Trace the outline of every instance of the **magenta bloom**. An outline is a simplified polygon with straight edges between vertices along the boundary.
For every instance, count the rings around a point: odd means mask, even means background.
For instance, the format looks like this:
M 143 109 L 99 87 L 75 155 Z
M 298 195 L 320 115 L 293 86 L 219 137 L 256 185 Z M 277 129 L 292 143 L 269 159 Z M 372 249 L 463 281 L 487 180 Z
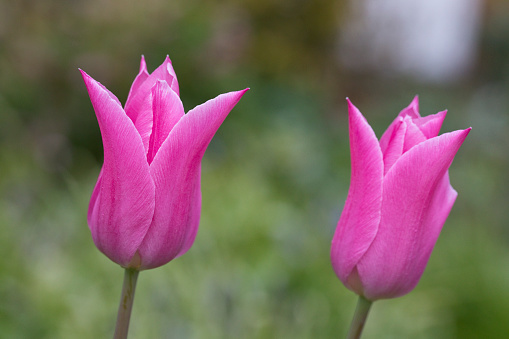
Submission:
M 132 85 L 124 109 L 116 97 L 101 84 L 82 71 L 83 77 L 95 111 L 101 132 L 104 150 L 104 163 L 92 195 L 88 212 L 88 223 L 95 243 L 99 250 L 112 260 L 122 266 L 141 270 L 158 267 L 185 253 L 193 243 L 198 229 L 201 207 L 200 170 L 202 157 L 213 136 L 230 111 L 247 90 L 223 94 L 196 107 L 186 114 L 179 96 L 179 90 L 176 76 L 169 57 L 151 75 L 147 72 L 145 60 L 141 60 L 140 70 Z
M 419 281 L 444 223 L 458 194 L 450 185 L 448 171 L 454 157 L 470 130 L 461 130 L 437 136 L 447 111 L 424 117 L 419 116 L 417 96 L 409 106 L 402 111 L 385 132 L 379 142 L 370 126 L 359 110 L 348 99 L 351 160 L 351 183 L 347 199 L 332 242 L 331 261 L 336 274 L 349 289 L 371 301 L 401 296 L 411 291 Z

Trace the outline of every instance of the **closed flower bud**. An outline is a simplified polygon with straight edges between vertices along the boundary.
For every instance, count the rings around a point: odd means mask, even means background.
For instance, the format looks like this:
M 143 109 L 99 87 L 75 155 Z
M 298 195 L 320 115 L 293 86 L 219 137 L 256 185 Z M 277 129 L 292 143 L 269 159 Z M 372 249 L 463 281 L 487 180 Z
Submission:
M 92 195 L 88 212 L 88 223 L 95 244 L 106 256 L 123 267 L 141 270 L 158 267 L 185 253 L 192 245 L 197 233 L 201 208 L 200 171 L 202 157 L 213 136 L 228 114 L 247 90 L 223 94 L 196 107 L 186 114 L 179 96 L 179 86 L 169 57 L 151 75 L 147 71 L 145 62 L 142 57 L 139 73 L 133 83 L 124 108 L 114 95 L 98 82 L 82 71 L 83 77 L 95 111 L 101 132 L 104 150 L 104 163 Z
M 331 258 L 333 268 L 340 280 L 351 290 L 369 300 L 398 297 L 410 292 L 417 284 L 425 268 L 443 225 L 455 201 L 457 193 L 450 185 L 448 171 L 454 157 L 470 130 L 466 129 L 438 135 L 440 128 L 445 117 L 446 111 L 425 117 L 420 116 L 418 110 L 418 97 L 400 113 L 378 141 L 371 127 L 358 109 L 348 99 L 351 160 L 351 182 L 346 202 L 332 241 Z

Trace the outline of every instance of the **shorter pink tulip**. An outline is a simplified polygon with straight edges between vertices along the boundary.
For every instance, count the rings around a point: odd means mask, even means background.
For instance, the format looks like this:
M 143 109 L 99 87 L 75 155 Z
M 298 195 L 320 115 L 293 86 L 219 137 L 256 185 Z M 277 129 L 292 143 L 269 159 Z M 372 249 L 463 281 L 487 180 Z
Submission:
M 334 271 L 347 288 L 370 301 L 401 296 L 411 291 L 417 284 L 424 270 L 436 241 L 457 196 L 449 181 L 448 168 L 471 128 L 437 136 L 447 111 L 424 117 L 419 116 L 417 96 L 409 106 L 400 113 L 378 141 L 374 132 L 359 110 L 348 99 L 349 111 L 349 126 L 351 157 L 351 181 L 348 196 L 332 242 L 331 259 Z
M 247 90 L 223 94 L 196 107 L 186 114 L 180 99 L 177 79 L 169 57 L 152 74 L 148 74 L 145 61 L 142 57 L 139 73 L 132 85 L 124 109 L 116 97 L 102 85 L 81 70 L 95 111 L 101 132 L 104 149 L 104 163 L 92 195 L 88 212 L 88 223 L 95 245 L 110 259 L 124 267 L 140 270 L 158 267 L 185 253 L 192 245 L 197 233 L 201 208 L 200 171 L 202 157 L 211 139 L 228 114 Z

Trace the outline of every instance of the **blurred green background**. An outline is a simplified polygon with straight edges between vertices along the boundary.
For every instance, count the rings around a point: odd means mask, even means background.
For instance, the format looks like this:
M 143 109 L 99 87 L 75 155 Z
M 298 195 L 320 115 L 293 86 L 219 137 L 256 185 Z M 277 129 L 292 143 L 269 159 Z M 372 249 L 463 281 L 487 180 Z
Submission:
M 179 80 L 185 111 L 223 92 L 251 88 L 222 125 L 204 156 L 202 221 L 196 242 L 190 252 L 165 266 L 140 274 L 129 338 L 344 338 L 357 298 L 334 275 L 329 258 L 330 242 L 347 194 L 350 172 L 346 96 L 360 108 L 379 137 L 398 112 L 419 93 L 423 116 L 449 109 L 442 131 L 474 127 L 450 169 L 451 181 L 459 195 L 418 287 L 406 297 L 374 303 L 365 331 L 365 338 L 505 338 L 509 332 L 509 153 L 509 5 L 506 0 L 426 1 L 429 9 L 415 10 L 394 0 L 377 9 L 373 1 L 289 0 L 64 1 L 0 0 L 0 338 L 107 338 L 112 336 L 123 271 L 99 252 L 93 244 L 86 222 L 87 203 L 102 162 L 102 143 L 97 122 L 78 68 L 82 68 L 124 101 L 138 69 L 140 56 L 144 54 L 151 72 L 170 54 Z

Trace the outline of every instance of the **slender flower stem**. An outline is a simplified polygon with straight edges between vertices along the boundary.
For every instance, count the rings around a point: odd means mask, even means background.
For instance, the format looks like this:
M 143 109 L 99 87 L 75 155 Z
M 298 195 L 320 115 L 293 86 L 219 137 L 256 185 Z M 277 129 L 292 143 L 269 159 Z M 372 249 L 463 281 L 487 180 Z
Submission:
M 372 302 L 368 300 L 361 296 L 360 295 L 358 301 L 354 315 L 347 338 L 348 339 L 360 339 L 362 331 L 364 327 Z
M 136 285 L 137 280 L 139 272 L 138 270 L 126 268 L 124 274 L 124 278 L 120 302 L 118 310 L 117 321 L 115 330 L 114 339 L 125 339 L 127 338 L 130 319 L 133 304 Z

